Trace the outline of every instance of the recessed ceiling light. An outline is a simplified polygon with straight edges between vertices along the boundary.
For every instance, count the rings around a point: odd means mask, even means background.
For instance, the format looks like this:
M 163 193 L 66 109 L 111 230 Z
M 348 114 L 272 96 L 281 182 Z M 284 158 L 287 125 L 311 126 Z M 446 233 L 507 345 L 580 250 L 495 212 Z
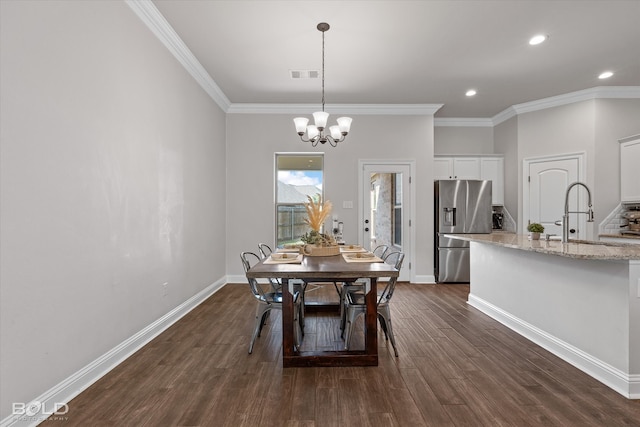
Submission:
M 476 90 L 472 89 L 471 89 L 467 91 L 466 94 L 467 97 L 471 97 L 477 94 Z
M 604 71 L 606 72 L 602 72 L 598 77 L 600 79 L 606 79 L 612 76 L 613 74 L 613 72 L 609 71 Z
M 548 39 L 548 36 L 546 35 L 536 35 L 529 40 L 529 44 L 532 45 L 537 45 L 542 43 Z

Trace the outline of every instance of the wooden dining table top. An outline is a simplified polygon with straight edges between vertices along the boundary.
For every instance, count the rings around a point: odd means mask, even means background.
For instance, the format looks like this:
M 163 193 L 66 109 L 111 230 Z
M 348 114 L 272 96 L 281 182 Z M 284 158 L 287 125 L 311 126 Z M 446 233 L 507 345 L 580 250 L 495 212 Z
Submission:
M 346 279 L 390 277 L 398 277 L 399 271 L 389 264 L 382 262 L 346 262 L 341 254 L 333 256 L 304 256 L 301 263 L 264 264 L 264 260 L 249 269 L 246 274 L 248 278 L 318 279 L 324 278 L 341 279 Z

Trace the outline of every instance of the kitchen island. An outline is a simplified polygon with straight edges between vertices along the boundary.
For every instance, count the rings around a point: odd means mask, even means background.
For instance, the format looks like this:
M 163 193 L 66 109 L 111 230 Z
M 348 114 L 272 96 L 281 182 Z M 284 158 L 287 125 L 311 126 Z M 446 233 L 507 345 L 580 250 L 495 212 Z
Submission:
M 640 246 L 583 241 L 571 241 L 565 244 L 559 241 L 531 240 L 525 235 L 495 233 L 485 234 L 447 235 L 450 237 L 469 241 L 471 270 L 469 304 L 577 367 L 628 398 L 640 399 Z

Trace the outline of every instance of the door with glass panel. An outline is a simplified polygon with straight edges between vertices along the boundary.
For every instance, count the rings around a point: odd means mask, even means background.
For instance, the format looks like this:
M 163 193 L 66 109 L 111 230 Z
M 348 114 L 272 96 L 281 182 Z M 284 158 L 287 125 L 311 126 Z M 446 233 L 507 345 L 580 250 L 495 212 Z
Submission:
M 359 234 L 364 247 L 372 250 L 379 245 L 388 245 L 391 251 L 401 251 L 406 255 L 399 278 L 400 281 L 409 281 L 411 264 L 411 219 L 411 190 L 410 183 L 411 169 L 409 164 L 377 164 L 363 164 L 361 180 L 362 184 L 361 194 L 362 196 L 361 229 Z

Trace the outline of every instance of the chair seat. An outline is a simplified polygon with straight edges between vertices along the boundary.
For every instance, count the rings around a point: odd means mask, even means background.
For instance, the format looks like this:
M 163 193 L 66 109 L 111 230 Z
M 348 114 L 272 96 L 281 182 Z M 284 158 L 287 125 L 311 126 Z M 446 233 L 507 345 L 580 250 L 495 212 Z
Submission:
M 271 303 L 282 304 L 283 300 L 283 296 L 282 292 L 269 292 L 264 294 L 262 298 L 260 300 L 267 303 Z M 294 292 L 293 295 L 293 301 L 297 301 L 299 297 L 299 292 Z
M 349 300 L 347 304 L 354 306 L 365 306 L 366 302 L 365 301 L 365 295 L 363 292 L 359 292 L 349 292 L 348 295 Z M 378 302 L 378 306 L 382 306 L 387 304 L 387 301 Z M 378 293 L 376 301 L 380 301 L 382 293 Z

